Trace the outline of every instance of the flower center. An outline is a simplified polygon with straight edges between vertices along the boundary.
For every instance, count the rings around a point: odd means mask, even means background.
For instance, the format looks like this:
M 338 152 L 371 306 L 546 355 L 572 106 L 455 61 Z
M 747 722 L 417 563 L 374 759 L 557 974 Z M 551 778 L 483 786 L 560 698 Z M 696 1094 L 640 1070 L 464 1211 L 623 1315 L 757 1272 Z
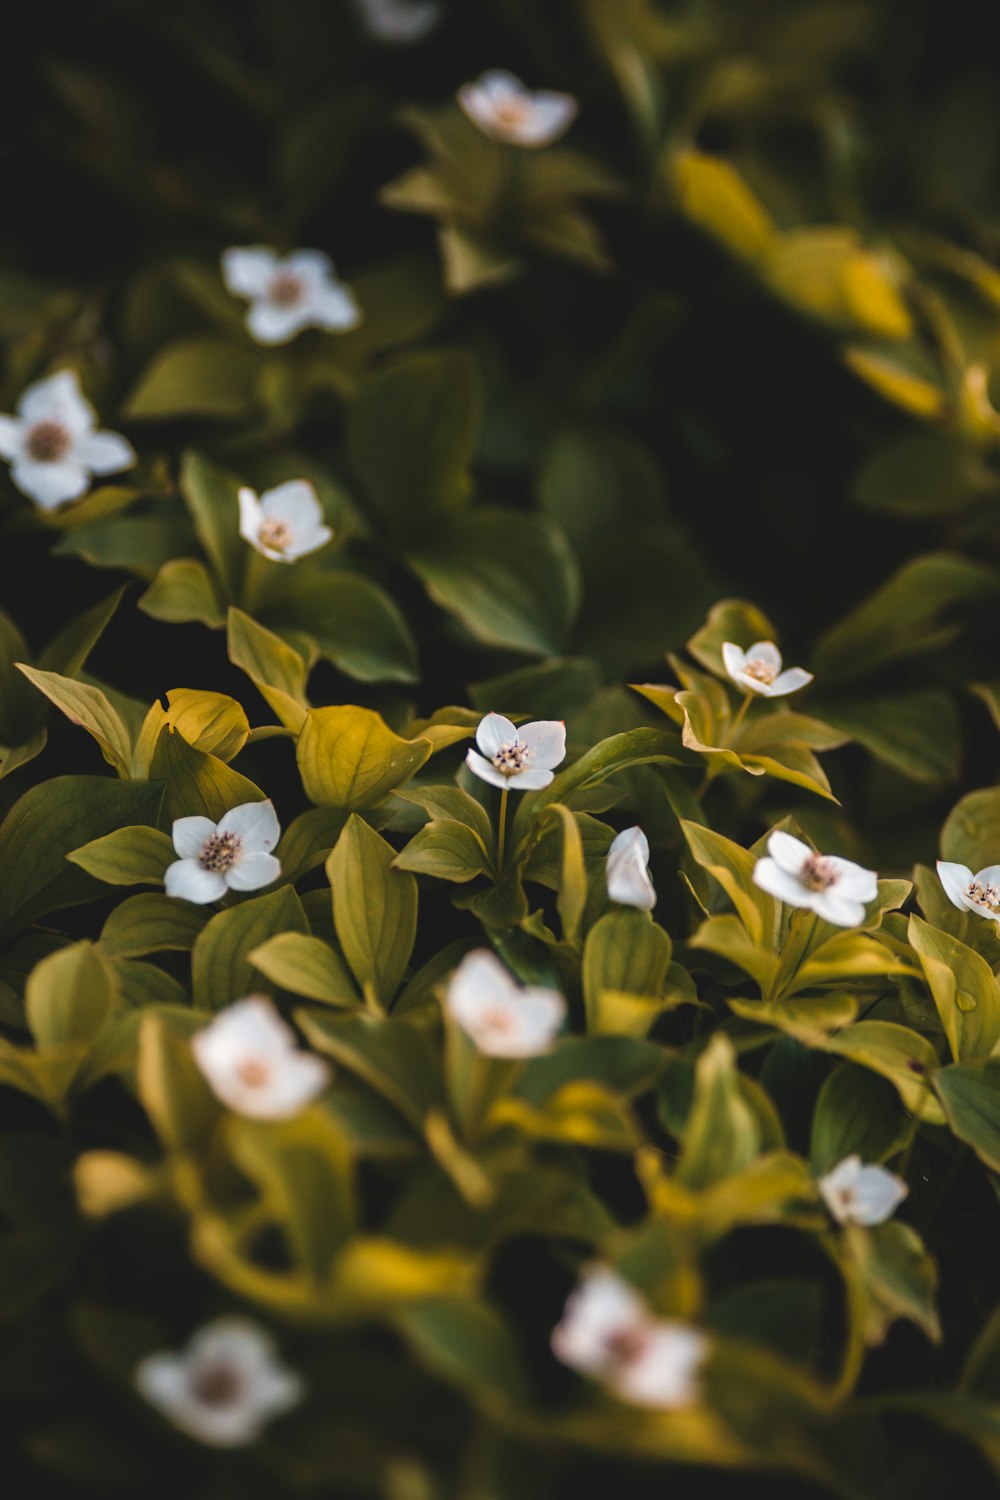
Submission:
M 482 1015 L 482 1023 L 485 1029 L 497 1034 L 508 1035 L 516 1029 L 516 1022 L 514 1016 L 506 1009 L 499 1006 L 493 1006 L 487 1008 Z
M 239 835 L 229 832 L 212 834 L 206 840 L 198 857 L 198 861 L 202 868 L 213 873 L 223 873 L 229 870 L 238 860 L 242 851 L 243 840 Z
M 745 675 L 765 685 L 770 685 L 775 679 L 778 674 L 778 668 L 772 663 L 762 658 L 758 657 L 748 660 L 742 669 Z
M 195 1373 L 192 1385 L 192 1392 L 196 1399 L 204 1405 L 215 1408 L 222 1408 L 234 1404 L 240 1394 L 243 1382 L 239 1373 L 233 1366 L 220 1363 L 206 1365 Z
M 264 519 L 260 527 L 259 536 L 260 543 L 277 551 L 284 551 L 292 540 L 292 531 L 288 522 L 279 518 L 274 517 Z
M 516 776 L 523 771 L 531 755 L 529 748 L 518 740 L 502 745 L 492 758 L 492 764 L 506 777 Z
M 497 120 L 506 127 L 516 127 L 524 123 L 530 111 L 530 104 L 527 100 L 515 97 L 511 97 L 497 102 L 494 107 Z
M 268 300 L 276 306 L 285 307 L 293 306 L 302 300 L 304 293 L 304 286 L 300 277 L 292 271 L 278 271 L 268 284 L 267 293 Z
M 271 1074 L 270 1069 L 267 1063 L 258 1058 L 248 1057 L 238 1063 L 235 1070 L 237 1078 L 246 1086 L 252 1088 L 259 1088 L 264 1086 L 269 1082 Z
M 1000 890 L 992 883 L 988 883 L 984 886 L 974 879 L 965 890 L 965 895 L 978 906 L 982 906 L 993 912 L 1000 910 Z
M 605 1349 L 612 1360 L 619 1365 L 626 1366 L 634 1362 L 642 1356 L 648 1344 L 648 1335 L 646 1329 L 639 1323 L 616 1329 L 604 1341 Z
M 26 449 L 31 459 L 38 462 L 54 462 L 64 457 L 72 445 L 72 435 L 62 423 L 52 420 L 44 420 L 34 425 L 29 431 L 26 437 Z
M 813 853 L 803 863 L 798 876 L 800 883 L 808 890 L 818 892 L 826 890 L 835 885 L 839 877 L 836 869 L 828 859 Z

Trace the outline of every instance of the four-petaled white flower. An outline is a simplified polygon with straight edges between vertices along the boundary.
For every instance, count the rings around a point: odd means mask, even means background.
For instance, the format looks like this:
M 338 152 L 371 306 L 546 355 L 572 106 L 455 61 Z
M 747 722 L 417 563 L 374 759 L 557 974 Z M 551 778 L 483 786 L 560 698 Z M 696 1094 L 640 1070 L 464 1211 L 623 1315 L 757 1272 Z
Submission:
M 852 1153 L 818 1181 L 819 1191 L 833 1217 L 841 1224 L 853 1223 L 868 1226 L 878 1225 L 889 1219 L 908 1194 L 908 1186 L 899 1176 L 878 1165 L 863 1165 L 860 1156 Z
M 250 487 L 241 487 L 238 493 L 240 520 L 239 527 L 240 535 L 263 556 L 275 561 L 291 563 L 325 545 L 333 536 L 333 530 L 323 522 L 323 513 L 313 485 L 305 480 L 292 480 L 259 495 Z
M 618 834 L 609 848 L 605 868 L 607 890 L 611 901 L 645 910 L 652 910 L 656 903 L 656 893 L 648 870 L 649 846 L 647 838 L 639 827 L 635 826 Z
M 70 369 L 29 385 L 17 403 L 17 416 L 0 415 L 0 456 L 11 463 L 11 481 L 44 510 L 51 510 L 66 502 L 80 498 L 89 488 L 92 476 L 115 473 L 134 465 L 137 457 L 129 441 L 116 433 L 95 431 L 96 414 L 82 394 L 76 373 Z
M 942 886 L 951 903 L 961 909 L 971 910 L 981 916 L 1000 923 L 1000 865 L 987 866 L 975 874 L 965 865 L 938 860 L 937 869 Z
M 776 831 L 768 838 L 769 857 L 758 859 L 752 877 L 758 886 L 788 905 L 812 910 L 822 919 L 832 924 L 845 927 L 858 926 L 864 920 L 866 904 L 874 900 L 878 893 L 878 874 L 841 857 L 816 853 L 803 842 L 784 832 Z
M 436 0 L 355 0 L 364 25 L 371 35 L 379 40 L 393 44 L 405 44 L 419 42 L 439 23 L 442 9 Z
M 480 1053 L 497 1058 L 521 1058 L 541 1055 L 549 1050 L 565 1018 L 566 1002 L 558 991 L 540 987 L 522 987 L 491 952 L 481 949 L 467 954 L 452 976 L 445 997 L 446 1011 L 471 1039 Z
M 471 749 L 467 752 L 466 763 L 471 771 L 485 781 L 500 788 L 524 791 L 546 788 L 553 780 L 553 768 L 560 764 L 566 754 L 566 736 L 564 723 L 560 721 L 538 721 L 517 727 L 508 719 L 496 713 L 489 713 L 481 721 L 476 732 L 476 741 L 482 755 Z
M 196 1332 L 183 1351 L 154 1353 L 141 1361 L 135 1371 L 135 1382 L 141 1394 L 179 1429 L 204 1444 L 220 1448 L 233 1448 L 250 1444 L 258 1438 L 269 1420 L 289 1410 L 303 1398 L 304 1388 L 301 1378 L 282 1364 L 271 1338 L 255 1324 L 240 1316 L 217 1319 Z
M 708 1340 L 700 1331 L 688 1324 L 654 1317 L 640 1295 L 611 1269 L 597 1264 L 585 1270 L 577 1288 L 569 1297 L 561 1321 L 552 1334 L 552 1349 L 560 1361 L 603 1384 L 621 1400 L 645 1407 L 667 1410 L 688 1406 L 699 1398 L 699 1373 L 708 1351 Z
M 733 643 L 724 642 L 721 649 L 724 665 L 730 678 L 745 691 L 767 697 L 785 696 L 804 687 L 814 680 L 812 674 L 798 667 L 782 671 L 782 655 L 773 642 L 763 641 L 754 643 L 745 651 Z
M 577 101 L 568 94 L 550 91 L 531 92 L 518 78 L 503 69 L 485 72 L 476 82 L 461 86 L 456 97 L 465 114 L 488 137 L 499 142 L 530 148 L 545 147 L 561 137 L 570 127 L 578 111 Z
M 248 299 L 251 303 L 246 320 L 247 329 L 257 342 L 269 345 L 285 343 L 308 326 L 335 332 L 347 331 L 361 322 L 361 312 L 351 291 L 335 277 L 333 264 L 325 253 L 317 250 L 300 250 L 283 259 L 266 246 L 227 249 L 222 255 L 222 272 L 227 289 L 234 295 Z
M 174 848 L 180 858 L 166 868 L 164 880 L 166 894 L 201 905 L 220 899 L 228 889 L 247 892 L 272 883 L 281 873 L 280 862 L 271 852 L 280 837 L 280 828 L 272 803 L 268 800 L 243 804 L 229 810 L 217 824 L 207 817 L 195 815 L 174 820 L 172 830 Z
M 198 1067 L 219 1099 L 234 1112 L 256 1119 L 286 1119 L 296 1114 L 327 1089 L 332 1072 L 324 1060 L 298 1047 L 295 1034 L 283 1021 L 270 1001 L 264 996 L 249 996 L 225 1008 L 210 1024 L 193 1035 L 191 1045 Z

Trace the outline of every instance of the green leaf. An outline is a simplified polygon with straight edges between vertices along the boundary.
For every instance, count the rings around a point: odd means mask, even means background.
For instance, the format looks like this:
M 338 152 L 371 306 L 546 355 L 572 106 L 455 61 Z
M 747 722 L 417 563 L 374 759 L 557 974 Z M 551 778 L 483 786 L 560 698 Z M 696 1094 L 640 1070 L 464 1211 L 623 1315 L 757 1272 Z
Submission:
M 425 1118 L 430 1110 L 439 1106 L 443 1099 L 443 1082 L 440 1052 L 423 1030 L 402 1019 L 384 1019 L 365 1014 L 346 1016 L 314 1011 L 297 1011 L 295 1018 L 311 1045 L 354 1073 L 397 1109 L 422 1135 Z
M 353 810 L 375 806 L 424 764 L 432 750 L 429 740 L 406 741 L 393 733 L 375 711 L 349 705 L 311 710 L 300 732 L 296 754 L 305 794 L 317 805 Z
M 183 457 L 181 465 L 180 489 L 194 522 L 196 532 L 216 576 L 229 598 L 235 598 L 241 582 L 245 546 L 238 532 L 238 481 L 197 454 L 188 451 Z
M 244 901 L 213 916 L 197 936 L 192 952 L 192 986 L 195 1006 L 217 1011 L 233 1000 L 244 997 L 253 991 L 268 990 L 269 986 L 262 981 L 250 955 L 276 933 L 287 932 L 308 933 L 308 923 L 298 897 L 291 887 L 286 886 L 267 894 Z
M 745 849 L 711 830 L 683 820 L 680 825 L 694 858 L 719 884 L 732 902 L 741 921 L 756 946 L 772 952 L 776 947 L 780 918 L 780 904 L 755 884 L 752 878 L 757 859 L 752 851 Z
M 908 937 L 918 956 L 940 1017 L 955 1062 L 964 1062 L 991 1053 L 1000 1041 L 1000 985 L 986 961 L 976 952 L 955 938 L 932 927 L 914 914 L 908 923 Z
M 977 1062 L 953 1065 L 939 1070 L 934 1077 L 934 1086 L 943 1104 L 949 1125 L 957 1137 L 972 1147 L 985 1165 L 995 1172 L 1000 1172 L 1000 1059 L 982 1059 Z
M 67 854 L 66 858 L 95 878 L 107 884 L 126 886 L 138 884 L 162 884 L 166 867 L 178 859 L 170 837 L 158 829 L 139 825 L 118 829 Z
M 260 789 L 217 757 L 192 747 L 180 732 L 168 723 L 158 737 L 150 766 L 150 780 L 165 782 L 165 812 L 170 819 L 198 814 L 217 822 L 232 808 L 249 802 L 266 800 Z
M 343 960 L 331 946 L 320 939 L 298 932 L 282 932 L 271 938 L 248 954 L 249 962 L 276 984 L 294 994 L 337 1007 L 354 1008 L 361 1002 Z
M 941 856 L 945 861 L 963 864 L 969 867 L 974 873 L 995 862 L 1000 841 L 1000 789 L 991 787 L 971 792 L 960 799 L 947 818 L 941 833 Z
M 939 1060 L 932 1044 L 912 1029 L 890 1022 L 861 1020 L 826 1041 L 824 1050 L 847 1059 L 886 1078 L 895 1086 L 906 1109 L 924 1123 L 939 1124 L 944 1122 L 943 1113 L 930 1090 L 929 1079 L 939 1066 Z
M 246 673 L 283 724 L 297 733 L 305 721 L 309 706 L 306 694 L 307 666 L 301 656 L 280 637 L 266 629 L 240 610 L 231 607 L 228 614 L 228 654 L 232 663 Z
M 468 882 L 483 874 L 490 874 L 493 868 L 490 855 L 480 835 L 466 824 L 446 819 L 433 819 L 415 834 L 394 861 L 396 868 L 456 883 Z
M 182 623 L 198 621 L 212 628 L 220 628 L 225 622 L 224 608 L 215 585 L 203 563 L 192 558 L 178 558 L 165 563 L 138 602 L 140 608 L 153 618 L 170 623 Z
M 705 623 L 687 642 L 687 649 L 700 665 L 728 682 L 729 678 L 723 662 L 721 647 L 724 642 L 732 642 L 745 650 L 758 641 L 777 641 L 776 629 L 766 615 L 750 602 L 738 599 L 723 599 L 710 610 Z
M 197 1155 L 206 1151 L 221 1113 L 221 1108 L 195 1062 L 186 1028 L 182 1032 L 161 1014 L 145 1013 L 140 1024 L 137 1063 L 137 1086 L 139 1097 L 162 1143 L 171 1150 Z
M 649 913 L 620 908 L 608 912 L 590 929 L 584 949 L 582 978 L 588 1030 L 591 1034 L 616 1033 L 643 1037 L 658 1012 L 673 947 L 667 933 L 651 919 Z M 648 1002 L 638 1007 L 628 1023 L 623 1024 L 627 1009 L 621 1002 L 623 996 Z
M 143 373 L 127 401 L 123 413 L 129 420 L 150 419 L 160 420 L 188 415 L 216 419 L 227 419 L 242 416 L 252 404 L 260 366 L 258 354 L 237 344 L 210 337 L 199 336 L 180 339 L 163 347 Z
M 676 1175 L 677 1182 L 686 1188 L 701 1189 L 739 1173 L 751 1163 L 761 1147 L 761 1134 L 757 1120 L 740 1087 L 739 1075 L 732 1046 L 721 1033 L 715 1033 L 701 1053 L 695 1066 L 694 1096 L 683 1134 L 683 1147 Z
M 334 922 L 342 951 L 362 991 L 388 1006 L 399 987 L 408 964 L 416 936 L 417 908 L 417 886 L 413 875 L 394 867 L 395 850 L 356 815 L 351 816 L 325 866 L 333 894 Z
M 536 819 L 550 804 L 566 802 L 573 794 L 589 791 L 618 773 L 646 764 L 678 764 L 678 740 L 671 732 L 647 728 L 639 728 L 613 735 L 600 741 L 564 770 L 558 773 L 548 787 L 530 795 L 529 800 L 518 812 L 515 823 L 515 835 L 520 836 L 528 823 Z
M 452 1301 L 432 1302 L 400 1311 L 393 1318 L 420 1364 L 474 1400 L 477 1406 L 493 1416 L 526 1407 L 530 1398 L 515 1339 L 505 1318 L 485 1303 Z
M 677 152 L 670 164 L 671 184 L 680 211 L 737 256 L 751 260 L 758 260 L 768 254 L 777 239 L 777 229 L 769 214 L 734 168 L 724 160 L 692 149 Z
M 25 678 L 61 710 L 70 721 L 86 729 L 99 744 L 106 761 L 122 775 L 127 775 L 131 757 L 131 743 L 128 730 L 106 696 L 100 689 L 57 674 L 18 664 L 19 669 Z
M 28 1025 L 40 1050 L 92 1043 L 108 1018 L 116 1001 L 115 987 L 110 973 L 93 943 L 82 941 L 49 955 L 34 968 L 28 979 L 25 995 L 25 1010 Z
M 859 1155 L 864 1162 L 877 1163 L 885 1160 L 897 1148 L 906 1129 L 906 1122 L 898 1095 L 888 1082 L 870 1071 L 845 1062 L 837 1066 L 825 1081 L 817 1099 L 812 1121 L 810 1157 L 813 1168 L 819 1174 L 826 1173 L 852 1153 Z
M 415 643 L 403 615 L 386 592 L 365 576 L 344 570 L 296 578 L 294 593 L 273 611 L 276 623 L 280 611 L 280 625 L 304 630 L 316 640 L 321 654 L 347 675 L 362 681 L 416 681 L 419 674 Z
M 929 688 L 894 694 L 881 693 L 875 698 L 840 698 L 822 706 L 823 717 L 859 742 L 881 763 L 912 780 L 923 782 L 937 782 L 953 778 L 958 774 L 961 745 L 959 718 L 952 694 L 945 690 Z
M 859 1278 L 864 1294 L 864 1338 L 868 1344 L 881 1344 L 893 1322 L 902 1317 L 914 1322 L 935 1342 L 940 1341 L 941 1331 L 934 1300 L 937 1283 L 937 1267 L 916 1232 L 908 1225 L 897 1220 L 868 1229 L 851 1226 L 845 1238 L 845 1252 Z
M 101 932 L 100 945 L 103 952 L 119 958 L 140 957 L 150 953 L 169 951 L 189 951 L 210 915 L 205 909 L 158 893 L 146 893 L 129 897 L 112 910 Z

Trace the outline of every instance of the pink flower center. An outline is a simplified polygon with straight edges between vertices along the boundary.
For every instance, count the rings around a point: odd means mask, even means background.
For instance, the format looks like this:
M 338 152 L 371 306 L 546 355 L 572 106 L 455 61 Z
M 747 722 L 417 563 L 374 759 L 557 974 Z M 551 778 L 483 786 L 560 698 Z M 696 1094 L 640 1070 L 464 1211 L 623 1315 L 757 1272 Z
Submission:
M 276 273 L 268 284 L 267 297 L 272 304 L 281 307 L 290 307 L 299 303 L 303 298 L 305 289 L 301 277 L 293 272 L 285 270 Z
M 801 884 L 810 891 L 819 892 L 829 889 L 837 883 L 839 876 L 835 866 L 828 859 L 816 854 L 811 854 L 802 864 L 798 877 Z
M 521 126 L 529 116 L 531 109 L 531 104 L 529 100 L 516 96 L 512 96 L 496 101 L 494 105 L 495 117 L 500 124 L 507 128 L 515 128 Z
M 604 1341 L 605 1349 L 612 1360 L 619 1366 L 626 1366 L 641 1358 L 648 1345 L 649 1339 L 647 1330 L 640 1324 L 636 1323 L 616 1329 Z
M 34 425 L 27 434 L 25 444 L 29 457 L 36 462 L 55 462 L 64 457 L 72 445 L 72 435 L 62 423 L 52 420 L 44 420 Z
M 978 906 L 982 906 L 994 912 L 1000 909 L 1000 891 L 993 883 L 988 883 L 984 886 L 974 879 L 965 890 L 965 895 Z
M 258 1058 L 247 1057 L 237 1064 L 235 1071 L 238 1078 L 245 1086 L 252 1088 L 261 1088 L 269 1082 L 271 1075 L 271 1071 L 267 1063 Z
M 744 664 L 743 671 L 745 675 L 765 685 L 771 685 L 778 674 L 778 668 L 772 663 L 763 658 L 757 657 L 749 660 Z
M 243 846 L 243 839 L 237 834 L 230 832 L 220 833 L 216 832 L 207 838 L 198 857 L 198 861 L 202 868 L 213 873 L 224 873 L 234 865 L 240 856 Z
M 284 551 L 292 540 L 292 531 L 288 521 L 275 517 L 263 519 L 259 532 L 259 540 L 262 545 L 277 551 Z
M 222 1408 L 233 1405 L 240 1395 L 243 1383 L 240 1374 L 232 1365 L 224 1364 L 220 1362 L 207 1365 L 196 1372 L 192 1384 L 192 1393 L 201 1404 L 214 1408 Z
M 492 758 L 492 765 L 506 777 L 516 776 L 524 770 L 526 764 L 530 758 L 530 750 L 521 742 L 516 740 L 500 747 Z
M 489 1006 L 482 1014 L 481 1018 L 483 1027 L 490 1032 L 502 1035 L 509 1035 L 516 1030 L 516 1021 L 510 1011 L 500 1006 Z

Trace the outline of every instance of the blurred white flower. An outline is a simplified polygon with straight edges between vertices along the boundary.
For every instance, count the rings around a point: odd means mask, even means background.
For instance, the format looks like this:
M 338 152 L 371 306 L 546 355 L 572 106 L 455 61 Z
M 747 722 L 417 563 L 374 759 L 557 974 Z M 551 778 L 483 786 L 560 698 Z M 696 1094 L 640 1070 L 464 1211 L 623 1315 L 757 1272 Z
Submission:
M 974 875 L 967 866 L 938 860 L 937 870 L 943 888 L 950 901 L 958 908 L 974 911 L 980 916 L 1000 922 L 1000 865 L 987 866 Z
M 30 385 L 19 399 L 16 416 L 0 415 L 0 456 L 10 462 L 12 483 L 44 510 L 51 510 L 66 502 L 80 498 L 89 488 L 92 476 L 116 473 L 135 464 L 137 455 L 128 441 L 116 433 L 95 431 L 96 414 L 82 394 L 75 371 L 65 370 Z
M 852 1153 L 818 1181 L 818 1188 L 832 1216 L 841 1224 L 854 1223 L 867 1226 L 878 1225 L 888 1220 L 908 1194 L 908 1186 L 899 1176 L 878 1165 L 863 1166 L 860 1156 Z
M 866 904 L 874 900 L 878 893 L 878 875 L 842 857 L 816 854 L 803 842 L 784 832 L 776 831 L 768 838 L 769 857 L 758 859 L 752 877 L 758 886 L 788 905 L 812 910 L 825 921 L 843 927 L 857 926 L 864 920 Z
M 371 35 L 381 41 L 393 44 L 406 44 L 418 42 L 430 33 L 441 19 L 441 7 L 437 0 L 354 0 L 362 21 Z
M 283 259 L 268 247 L 254 246 L 227 249 L 222 255 L 222 274 L 227 288 L 232 294 L 251 301 L 246 320 L 247 329 L 257 342 L 268 345 L 285 343 L 308 326 L 335 332 L 350 330 L 361 321 L 361 311 L 350 289 L 336 278 L 332 262 L 325 253 L 315 250 L 299 250 Z
M 239 530 L 242 537 L 262 555 L 274 561 L 291 563 L 325 545 L 333 537 L 333 530 L 323 522 L 323 513 L 313 485 L 305 480 L 292 480 L 259 495 L 249 487 L 240 488 L 238 495 L 240 517 Z
M 239 1317 L 220 1318 L 198 1330 L 183 1351 L 154 1353 L 141 1361 L 135 1372 L 135 1382 L 141 1394 L 179 1429 L 202 1443 L 221 1448 L 233 1448 L 255 1442 L 269 1420 L 289 1410 L 303 1398 L 303 1380 L 281 1363 L 271 1337 L 249 1320 Z
M 205 816 L 189 816 L 174 820 L 172 830 L 174 849 L 180 857 L 166 869 L 164 879 L 166 894 L 202 905 L 220 899 L 228 889 L 250 891 L 272 883 L 281 873 L 280 862 L 270 851 L 278 843 L 280 828 L 272 803 L 268 800 L 243 804 L 228 811 L 217 824 Z
M 585 1270 L 578 1287 L 569 1297 L 561 1321 L 552 1334 L 552 1349 L 560 1361 L 603 1384 L 619 1398 L 633 1404 L 656 1409 L 677 1409 L 691 1404 L 698 1399 L 698 1375 L 708 1351 L 707 1337 L 688 1324 L 654 1318 L 641 1296 L 611 1269 L 597 1264 Z
M 649 847 L 647 838 L 639 827 L 635 826 L 618 834 L 609 848 L 605 868 L 608 895 L 613 902 L 651 911 L 656 903 L 656 893 L 648 871 Z
M 746 691 L 766 697 L 783 696 L 803 688 L 813 681 L 813 675 L 800 667 L 782 671 L 782 657 L 777 647 L 771 642 L 756 642 L 745 651 L 730 641 L 722 644 L 722 656 L 727 673 L 734 682 Z
M 234 1112 L 256 1119 L 287 1119 L 299 1112 L 327 1088 L 332 1073 L 326 1061 L 299 1047 L 295 1033 L 286 1025 L 268 998 L 252 995 L 223 1009 L 213 1021 L 191 1037 L 191 1045 L 198 1067 L 219 1099 Z
M 568 94 L 549 91 L 532 92 L 515 76 L 503 70 L 492 70 L 482 75 L 477 82 L 464 85 L 457 93 L 458 103 L 470 120 L 486 135 L 495 141 L 531 148 L 545 147 L 561 137 L 570 127 L 578 111 L 577 101 Z
M 560 721 L 538 721 L 517 727 L 508 719 L 496 713 L 489 713 L 481 721 L 476 732 L 476 741 L 482 754 L 470 749 L 466 757 L 466 763 L 471 771 L 486 782 L 504 789 L 512 788 L 523 791 L 546 788 L 554 779 L 553 770 L 565 758 L 566 748 L 565 724 Z
M 505 1058 L 519 1058 L 537 1056 L 549 1050 L 565 1018 L 566 1004 L 560 992 L 540 987 L 522 987 L 492 953 L 481 948 L 466 955 L 452 976 L 445 997 L 446 1010 L 484 1055 Z

